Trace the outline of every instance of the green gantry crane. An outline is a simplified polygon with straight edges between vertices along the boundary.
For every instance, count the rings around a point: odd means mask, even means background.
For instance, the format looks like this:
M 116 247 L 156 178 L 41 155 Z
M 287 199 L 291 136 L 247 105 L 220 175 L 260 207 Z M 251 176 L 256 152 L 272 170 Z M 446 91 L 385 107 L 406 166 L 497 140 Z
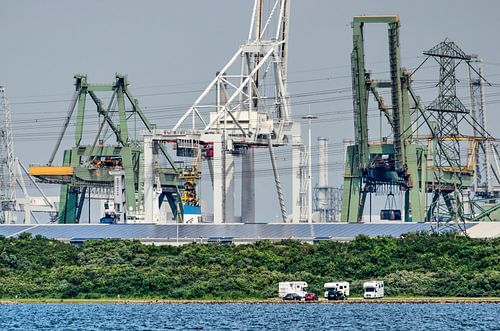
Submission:
M 143 145 L 136 137 L 129 134 L 129 120 L 133 117 L 137 122 L 137 116 L 145 129 L 150 132 L 155 128 L 145 116 L 129 89 L 126 75 L 117 74 L 114 84 L 105 85 L 89 84 L 85 75 L 75 75 L 75 92 L 61 132 L 54 149 L 46 166 L 30 166 L 30 174 L 45 182 L 61 184 L 60 205 L 58 223 L 78 223 L 81 217 L 82 209 L 86 193 L 92 188 L 105 188 L 112 189 L 115 184 L 115 175 L 113 171 L 120 169 L 123 175 L 125 210 L 122 210 L 125 223 L 128 215 L 135 215 L 142 209 L 143 193 L 143 161 L 142 157 Z M 179 180 L 178 170 L 163 145 L 158 145 L 170 166 L 161 170 L 161 187 L 174 215 L 177 219 L 182 218 L 182 207 L 180 191 L 185 184 Z M 88 96 L 96 106 L 99 119 L 99 125 L 96 137 L 92 145 L 82 145 L 82 139 L 87 108 L 86 103 Z M 52 165 L 63 138 L 72 119 L 76 107 L 75 130 L 75 146 L 64 151 L 62 167 Z M 98 97 L 97 92 L 112 92 L 111 97 L 107 108 L 103 105 L 103 101 Z M 116 140 L 115 144 L 104 145 L 104 137 L 109 129 Z M 118 124 L 113 119 L 114 113 L 118 113 Z M 127 110 L 126 99 L 130 105 Z M 116 109 L 112 106 L 116 101 Z
M 453 198 L 453 192 L 472 183 L 473 169 L 465 167 L 428 166 L 427 161 L 428 146 L 417 143 L 416 130 L 418 129 L 417 118 L 429 129 L 435 148 L 440 148 L 446 138 L 437 139 L 436 129 L 411 86 L 411 73 L 401 68 L 399 33 L 400 21 L 398 16 L 355 16 L 352 23 L 353 33 L 352 70 L 355 143 L 347 147 L 345 164 L 344 183 L 342 202 L 341 220 L 349 222 L 361 222 L 367 195 L 376 192 L 379 187 L 395 187 L 404 193 L 404 221 L 424 221 L 433 218 L 433 210 L 426 214 L 426 192 L 440 192 L 443 196 L 451 219 L 463 216 L 457 214 L 459 200 Z M 375 81 L 365 66 L 364 29 L 366 24 L 388 24 L 390 81 Z M 378 104 L 378 109 L 382 112 L 392 130 L 393 136 L 392 142 L 385 140 L 374 143 L 369 143 L 368 130 L 368 101 L 371 93 Z M 379 89 L 390 89 L 391 105 L 387 105 L 379 92 Z

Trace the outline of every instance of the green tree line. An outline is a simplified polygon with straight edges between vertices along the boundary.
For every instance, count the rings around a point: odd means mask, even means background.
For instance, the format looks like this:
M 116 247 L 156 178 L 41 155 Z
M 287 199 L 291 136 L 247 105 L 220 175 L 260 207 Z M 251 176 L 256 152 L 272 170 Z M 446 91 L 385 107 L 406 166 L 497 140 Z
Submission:
M 145 245 L 137 241 L 108 239 L 87 241 L 82 247 L 27 234 L 22 234 L 17 238 L 0 238 L 0 298 L 117 298 L 213 299 L 273 298 L 277 296 L 278 282 L 283 281 L 301 280 L 309 283 L 309 290 L 321 294 L 324 282 L 343 280 L 351 282 L 351 295 L 362 295 L 362 282 L 372 279 L 384 280 L 386 295 L 411 296 L 500 296 L 500 239 L 473 239 L 458 235 L 410 234 L 400 238 L 360 236 L 349 242 L 323 241 L 317 244 L 309 244 L 291 240 L 278 242 L 262 241 L 249 245 L 191 244 L 178 247 L 165 245 Z

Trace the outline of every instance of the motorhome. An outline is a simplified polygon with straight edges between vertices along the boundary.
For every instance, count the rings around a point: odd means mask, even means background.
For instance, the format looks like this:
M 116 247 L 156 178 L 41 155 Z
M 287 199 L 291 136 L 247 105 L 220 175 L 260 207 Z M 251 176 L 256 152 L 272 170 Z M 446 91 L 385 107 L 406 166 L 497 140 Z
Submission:
M 308 285 L 307 282 L 299 281 L 293 281 L 289 282 L 280 282 L 279 285 L 279 297 L 283 298 L 286 294 L 293 293 L 297 293 L 300 297 L 304 298 L 307 292 L 306 287 L 307 289 Z
M 370 282 L 365 282 L 363 286 L 364 290 L 364 297 L 365 299 L 374 298 L 380 298 L 384 297 L 384 282 L 382 281 L 368 281 Z
M 349 282 L 343 281 L 339 282 L 328 282 L 324 284 L 324 290 L 325 288 L 324 297 L 327 298 L 328 296 L 328 291 L 333 290 L 341 291 L 345 297 L 346 297 L 350 295 L 349 290 Z

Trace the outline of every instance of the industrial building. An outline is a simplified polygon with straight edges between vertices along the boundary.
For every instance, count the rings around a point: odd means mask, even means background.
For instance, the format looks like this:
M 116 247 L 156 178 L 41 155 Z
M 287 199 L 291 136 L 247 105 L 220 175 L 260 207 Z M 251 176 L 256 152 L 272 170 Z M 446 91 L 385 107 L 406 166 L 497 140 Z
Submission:
M 360 235 L 366 235 L 370 237 L 387 236 L 398 238 L 410 232 L 430 232 L 434 231 L 431 224 L 427 223 L 399 223 L 357 224 L 342 223 L 302 224 L 214 224 L 118 224 L 114 225 L 94 224 L 50 225 L 5 225 L 0 228 L 0 236 L 9 237 L 15 237 L 22 233 L 28 233 L 34 236 L 38 235 L 79 245 L 87 240 L 106 239 L 123 239 L 138 240 L 145 244 L 168 245 L 181 245 L 191 243 L 219 243 L 246 244 L 263 240 L 278 241 L 288 239 L 298 240 L 309 243 L 317 243 L 327 240 L 349 241 Z M 466 223 L 466 231 L 472 237 L 483 238 L 500 236 L 500 226 L 496 223 Z M 457 231 L 458 228 L 448 229 L 442 231 Z

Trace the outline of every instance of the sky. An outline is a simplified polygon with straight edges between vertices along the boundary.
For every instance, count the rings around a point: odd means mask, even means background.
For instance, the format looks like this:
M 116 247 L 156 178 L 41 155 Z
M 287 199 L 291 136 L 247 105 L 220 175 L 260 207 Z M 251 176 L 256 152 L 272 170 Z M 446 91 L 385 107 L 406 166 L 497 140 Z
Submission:
M 47 163 L 65 116 L 74 87 L 73 74 L 86 73 L 90 82 L 111 83 L 116 72 L 128 74 L 131 89 L 149 118 L 161 128 L 170 128 L 245 40 L 248 33 L 253 0 L 117 1 L 88 0 L 84 2 L 64 0 L 3 0 L 0 9 L 1 52 L 0 71 L 0 84 L 5 85 L 11 104 L 15 152 L 24 165 Z M 474 1 L 384 1 L 291 0 L 289 47 L 289 91 L 291 96 L 293 116 L 298 119 L 309 111 L 320 118 L 313 125 L 313 166 L 317 161 L 316 136 L 326 136 L 330 143 L 330 184 L 336 187 L 342 184 L 343 152 L 342 140 L 353 138 L 350 62 L 352 35 L 350 24 L 354 15 L 377 14 L 398 14 L 401 19 L 401 51 L 403 66 L 414 70 L 424 59 L 423 53 L 447 37 L 454 41 L 467 53 L 480 55 L 485 64 L 485 77 L 493 86 L 486 88 L 490 132 L 498 136 L 498 111 L 500 71 L 500 45 L 498 41 L 500 2 L 492 0 Z M 257 181 L 257 219 L 262 220 L 274 219 L 279 213 L 278 199 L 272 189 L 273 179 L 269 172 L 270 164 L 262 154 L 256 167 L 263 172 Z M 368 66 L 382 78 L 387 78 L 387 37 L 385 27 L 377 26 L 366 32 Z M 437 64 L 429 61 L 415 75 L 415 87 L 426 104 L 437 95 L 437 89 L 421 88 L 438 79 Z M 277 154 L 287 201 L 287 209 L 291 211 L 290 174 L 286 171 L 291 157 L 289 150 L 279 150 Z M 460 68 L 458 75 L 460 81 L 459 94 L 465 105 L 469 103 L 466 85 L 466 72 Z M 74 144 L 72 134 L 64 139 L 61 150 Z M 57 194 L 57 188 L 46 187 L 51 194 Z M 208 182 L 204 181 L 203 193 L 208 191 Z M 60 152 L 55 160 L 63 159 Z

